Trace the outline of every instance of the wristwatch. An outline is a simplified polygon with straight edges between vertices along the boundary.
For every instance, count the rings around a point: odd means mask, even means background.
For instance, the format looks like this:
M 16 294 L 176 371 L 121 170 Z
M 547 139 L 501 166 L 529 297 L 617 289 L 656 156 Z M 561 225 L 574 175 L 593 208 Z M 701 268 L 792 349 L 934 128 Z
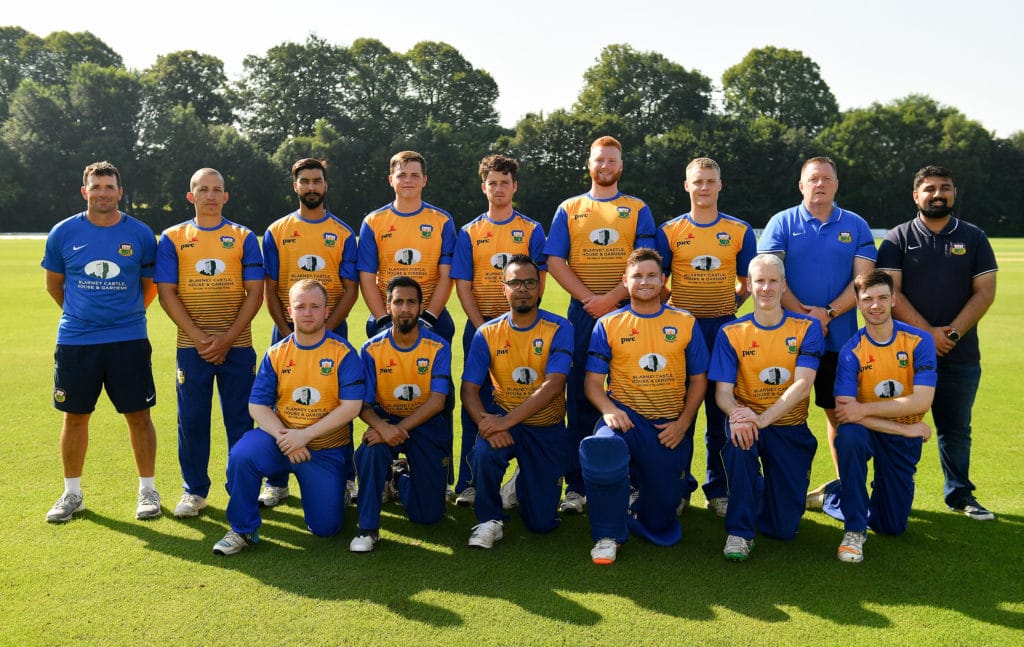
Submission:
M 959 341 L 961 337 L 960 333 L 953 327 L 949 332 L 946 333 L 947 338 L 955 343 Z
M 826 305 L 825 309 L 827 315 L 830 319 L 834 319 L 838 314 L 836 310 L 830 305 Z

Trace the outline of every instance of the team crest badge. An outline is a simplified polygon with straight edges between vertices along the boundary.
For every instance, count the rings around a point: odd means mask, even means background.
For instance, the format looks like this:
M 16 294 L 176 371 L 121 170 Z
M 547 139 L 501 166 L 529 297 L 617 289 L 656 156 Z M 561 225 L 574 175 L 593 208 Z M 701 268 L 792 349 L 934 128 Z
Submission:
M 904 351 L 899 351 L 896 355 L 899 368 L 906 368 L 909 362 L 909 358 L 908 354 Z
M 678 328 L 670 326 L 663 327 L 663 332 L 665 340 L 669 342 L 673 342 L 676 341 L 678 334 Z
M 731 242 L 731 237 L 729 233 L 725 232 L 717 232 L 716 237 L 720 246 L 729 246 Z
M 428 358 L 420 357 L 422 358 L 417 358 L 416 363 L 417 372 L 420 374 L 426 374 L 429 369 L 430 361 Z
M 542 355 L 544 347 L 544 342 L 542 338 L 537 338 L 532 341 L 533 349 L 533 353 L 536 355 Z
M 333 371 L 334 365 L 334 361 L 328 358 L 320 359 L 319 365 L 321 374 L 327 376 L 331 375 Z
M 625 219 L 630 217 L 631 209 L 625 206 L 618 206 L 617 209 L 617 213 L 619 218 Z
M 118 252 L 121 256 L 128 257 L 133 256 L 133 245 L 130 243 L 121 243 L 119 246 Z
M 963 243 L 958 242 L 951 245 L 951 253 L 954 255 L 961 256 L 966 254 L 967 250 L 966 245 Z
M 525 237 L 525 234 L 523 230 L 513 230 L 511 233 L 513 242 L 519 244 L 523 242 Z
M 433 230 L 433 226 L 428 224 L 420 224 L 420 233 L 422 238 L 427 239 L 431 238 Z
M 853 239 L 851 232 L 840 232 L 838 236 L 839 242 L 844 243 L 851 243 Z
M 235 241 L 233 237 L 229 236 L 222 236 L 220 239 L 223 248 L 227 249 L 231 249 L 234 247 Z
M 179 384 L 184 385 L 186 379 L 184 370 L 179 368 L 176 372 L 176 379 Z
M 324 243 L 326 247 L 335 247 L 337 240 L 337 234 L 329 232 L 325 232 L 323 236 Z
M 788 337 L 786 340 L 787 351 L 791 354 L 795 354 L 797 351 L 797 337 Z
M 65 402 L 66 398 L 66 393 L 63 389 L 57 388 L 54 389 L 54 393 L 53 397 L 55 402 L 60 403 Z

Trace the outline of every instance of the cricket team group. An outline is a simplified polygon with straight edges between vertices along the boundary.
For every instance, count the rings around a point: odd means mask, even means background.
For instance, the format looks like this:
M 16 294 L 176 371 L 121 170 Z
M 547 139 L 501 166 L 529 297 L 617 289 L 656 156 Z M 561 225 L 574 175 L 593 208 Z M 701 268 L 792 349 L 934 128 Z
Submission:
M 228 532 L 212 549 L 229 556 L 257 543 L 262 510 L 288 499 L 293 474 L 308 529 L 320 537 L 340 533 L 346 508 L 355 505 L 359 522 L 349 550 L 369 553 L 381 544 L 381 507 L 396 499 L 413 523 L 437 523 L 450 502 L 476 509 L 468 546 L 487 550 L 502 538 L 513 507 L 530 532 L 553 532 L 563 514 L 587 512 L 596 564 L 611 564 L 631 534 L 663 547 L 681 540 L 680 515 L 700 485 L 708 509 L 724 519 L 726 560 L 748 560 L 758 535 L 793 540 L 806 509 L 819 509 L 845 523 L 837 559 L 862 562 L 867 531 L 896 536 L 907 529 L 922 446 L 934 433 L 922 418 L 931 409 L 948 508 L 977 521 L 995 518 L 975 497 L 969 474 L 972 409 L 981 374 L 977 325 L 995 298 L 997 264 L 985 232 L 955 216 L 956 188 L 951 171 L 926 165 L 914 176 L 912 198 L 918 212 L 876 244 L 866 220 L 834 203 L 839 183 L 834 162 L 823 156 L 806 160 L 798 182 L 802 203 L 773 216 L 758 240 L 748 222 L 718 211 L 723 173 L 712 158 L 695 158 L 684 170 L 692 210 L 658 225 L 644 201 L 618 191 L 624 153 L 618 140 L 604 135 L 589 150 L 590 191 L 563 201 L 547 227 L 514 209 L 519 163 L 503 155 L 487 156 L 478 169 L 488 210 L 457 230 L 451 214 L 422 200 L 428 169 L 423 155 L 407 150 L 391 157 L 388 178 L 395 200 L 364 217 L 358 234 L 326 208 L 329 169 L 321 159 L 299 159 L 290 169 L 299 208 L 271 224 L 262 238 L 222 215 L 229 197 L 223 174 L 207 167 L 193 173 L 187 195 L 196 215 L 155 237 L 149 226 L 118 210 L 123 188 L 118 170 L 107 161 L 86 166 L 81 190 L 87 209 L 52 227 L 43 257 L 47 291 L 62 310 L 55 354 L 53 403 L 64 414 L 60 442 L 65 490 L 45 518 L 65 523 L 85 508 L 81 485 L 91 416 L 102 389 L 125 418 L 140 479 L 136 518 L 161 517 L 161 500 L 154 484 L 156 433 L 150 414 L 156 398 L 145 312 L 154 297 L 177 327 L 176 374 L 178 457 L 185 488 L 173 516 L 194 518 L 206 507 L 210 490 L 211 414 L 216 383 L 227 439 Z M 828 418 L 827 441 L 837 477 L 810 492 L 811 465 L 819 443 L 807 425 L 811 391 Z M 254 350 L 250 324 L 264 303 L 274 323 L 271 346 L 260 360 Z M 455 325 L 447 305 L 454 290 L 465 316 L 463 367 L 451 366 Z M 348 341 L 352 308 L 360 294 L 369 311 L 365 343 L 358 352 Z M 696 417 L 704 406 L 706 470 L 701 483 L 691 470 Z M 548 275 L 572 296 L 567 314 L 540 308 Z M 461 447 L 453 456 L 456 383 L 460 387 Z M 357 416 L 366 425 L 357 448 L 352 427 Z M 749 297 L 753 312 L 737 318 L 737 310 Z

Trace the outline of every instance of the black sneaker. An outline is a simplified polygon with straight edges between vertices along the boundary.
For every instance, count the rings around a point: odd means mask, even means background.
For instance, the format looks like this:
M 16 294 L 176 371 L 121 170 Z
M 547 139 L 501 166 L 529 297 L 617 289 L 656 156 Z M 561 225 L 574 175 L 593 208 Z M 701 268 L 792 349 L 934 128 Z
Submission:
M 958 505 L 951 505 L 950 508 L 953 511 L 962 513 L 972 519 L 980 521 L 995 520 L 995 515 L 979 503 L 973 496 L 964 500 Z

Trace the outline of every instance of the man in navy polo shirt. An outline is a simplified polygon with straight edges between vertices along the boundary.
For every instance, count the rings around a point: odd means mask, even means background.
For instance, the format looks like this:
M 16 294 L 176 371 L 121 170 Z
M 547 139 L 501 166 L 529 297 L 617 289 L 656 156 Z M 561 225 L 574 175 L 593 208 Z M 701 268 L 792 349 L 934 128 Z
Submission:
M 892 275 L 898 296 L 893 310 L 896 318 L 930 333 L 934 340 L 938 357 L 938 377 L 932 411 L 944 480 L 945 502 L 950 508 L 976 520 L 993 520 L 995 515 L 977 502 L 973 494 L 975 487 L 969 477 L 972 409 L 981 375 L 979 347 L 976 326 L 995 299 L 997 263 L 989 241 L 981 229 L 952 215 L 956 197 L 955 181 L 950 170 L 940 166 L 927 166 L 915 173 L 913 197 L 919 212 L 915 218 L 890 230 L 880 246 L 877 265 Z
M 788 289 L 783 296 L 782 306 L 787 310 L 812 316 L 818 320 L 826 334 L 826 345 L 815 380 L 815 404 L 825 410 L 828 421 L 828 440 L 837 474 L 838 466 L 834 444 L 837 425 L 833 393 L 838 353 L 857 330 L 853 277 L 875 268 L 876 252 L 873 237 L 866 221 L 855 213 L 840 208 L 833 202 L 839 185 L 835 164 L 829 157 L 813 157 L 804 162 L 798 186 L 804 198 L 801 204 L 776 214 L 769 221 L 758 242 L 758 253 L 774 253 L 784 260 Z

